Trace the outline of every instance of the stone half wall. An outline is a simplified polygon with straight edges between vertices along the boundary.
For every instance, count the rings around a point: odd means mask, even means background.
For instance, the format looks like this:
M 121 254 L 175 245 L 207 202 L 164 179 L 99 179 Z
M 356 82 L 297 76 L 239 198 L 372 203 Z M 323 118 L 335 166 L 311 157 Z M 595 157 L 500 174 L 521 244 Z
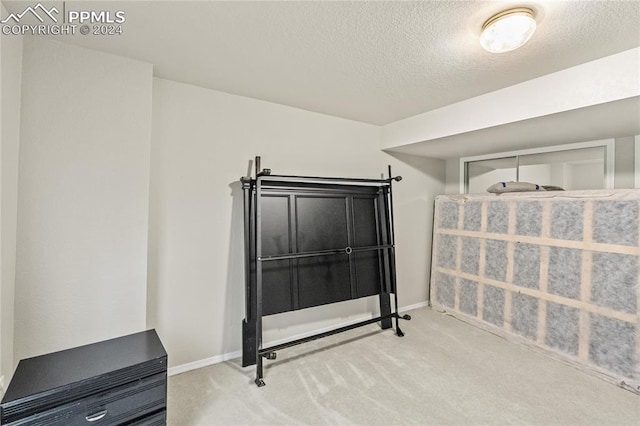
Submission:
M 539 348 L 550 354 L 640 394 L 640 328 L 638 324 L 640 249 L 639 223 L 640 190 L 605 190 L 529 193 L 440 196 L 436 198 L 430 299 L 434 307 L 514 341 Z

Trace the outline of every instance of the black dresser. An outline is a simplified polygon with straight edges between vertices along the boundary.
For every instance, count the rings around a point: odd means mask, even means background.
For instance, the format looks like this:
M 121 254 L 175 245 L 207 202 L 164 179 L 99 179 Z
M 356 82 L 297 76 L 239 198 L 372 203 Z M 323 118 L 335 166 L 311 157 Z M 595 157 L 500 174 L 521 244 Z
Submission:
M 31 358 L 20 361 L 0 406 L 1 425 L 123 425 L 151 426 L 166 425 L 167 366 L 167 354 L 155 331 L 147 331 L 75 348 Z

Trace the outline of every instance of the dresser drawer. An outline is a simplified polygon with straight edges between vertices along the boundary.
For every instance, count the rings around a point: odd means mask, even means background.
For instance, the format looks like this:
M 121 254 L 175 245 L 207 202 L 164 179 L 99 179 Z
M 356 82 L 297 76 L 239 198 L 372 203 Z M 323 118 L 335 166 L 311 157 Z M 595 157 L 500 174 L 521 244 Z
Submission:
M 166 409 L 166 374 L 162 373 L 121 386 L 72 402 L 17 420 L 5 424 L 9 426 L 25 425 L 34 426 L 109 425 L 118 425 L 131 422 L 137 419 Z M 138 423 L 143 425 L 156 423 Z
M 152 415 L 136 421 L 128 426 L 162 426 L 166 425 L 167 414 L 166 410 L 162 411 Z

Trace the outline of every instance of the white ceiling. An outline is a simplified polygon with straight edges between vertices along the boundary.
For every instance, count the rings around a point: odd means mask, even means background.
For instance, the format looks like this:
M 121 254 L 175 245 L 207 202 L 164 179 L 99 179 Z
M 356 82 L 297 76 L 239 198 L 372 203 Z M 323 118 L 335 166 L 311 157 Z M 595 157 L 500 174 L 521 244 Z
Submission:
M 186 1 L 66 2 L 66 10 L 125 10 L 127 19 L 121 36 L 68 36 L 59 38 L 66 42 L 153 63 L 155 76 L 354 120 L 382 125 L 566 68 L 640 46 L 640 1 L 472 1 L 444 0 L 415 2 L 238 2 Z M 479 30 L 486 18 L 510 5 L 529 6 L 537 12 L 538 29 L 528 44 L 518 51 L 498 55 L 485 52 L 478 43 Z M 6 1 L 2 3 L 13 13 L 34 2 Z

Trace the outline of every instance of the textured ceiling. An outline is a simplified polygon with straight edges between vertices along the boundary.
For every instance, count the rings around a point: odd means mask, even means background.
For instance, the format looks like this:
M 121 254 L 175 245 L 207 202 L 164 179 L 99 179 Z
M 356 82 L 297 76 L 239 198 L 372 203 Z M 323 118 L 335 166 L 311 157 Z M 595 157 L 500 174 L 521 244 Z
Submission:
M 640 46 L 640 1 L 448 1 L 413 2 L 188 2 L 184 1 L 124 2 L 66 2 L 66 9 L 125 10 L 127 18 L 122 36 L 60 36 L 63 41 L 153 63 L 155 76 L 345 118 L 381 125 L 589 61 Z M 510 6 L 528 6 L 537 12 L 538 30 L 522 49 L 499 55 L 486 52 L 479 46 L 478 37 L 482 24 L 489 16 Z M 18 11 L 32 3 L 2 1 L 10 11 Z

